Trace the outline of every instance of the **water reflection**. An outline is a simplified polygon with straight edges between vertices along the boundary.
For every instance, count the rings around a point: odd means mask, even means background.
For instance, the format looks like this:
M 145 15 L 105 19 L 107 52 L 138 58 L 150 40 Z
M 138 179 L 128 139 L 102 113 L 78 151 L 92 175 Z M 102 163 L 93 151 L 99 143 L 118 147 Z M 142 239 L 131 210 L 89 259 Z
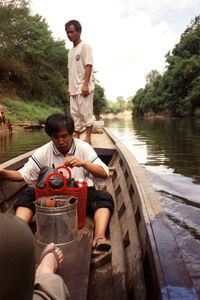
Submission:
M 182 120 L 178 119 L 173 120 L 167 119 L 149 119 L 119 120 L 106 120 L 106 124 L 110 129 L 129 149 L 134 155 L 140 164 L 144 165 L 146 173 L 158 194 L 161 204 L 167 215 L 170 226 L 173 232 L 187 266 L 190 276 L 199 294 L 200 292 L 200 261 L 199 257 L 200 245 L 200 220 L 199 216 L 200 210 L 200 140 L 200 120 L 190 119 L 186 119 Z M 119 125 L 119 130 L 117 127 L 117 122 Z
M 49 138 L 44 131 L 45 130 L 33 130 L 31 131 L 28 130 L 24 131 L 16 131 L 12 132 L 6 131 L 0 131 L 0 163 L 2 163 L 12 158 L 39 147 L 40 146 L 49 141 Z
M 200 150 L 200 120 L 196 119 L 182 119 L 184 120 L 176 119 L 172 120 L 168 119 L 159 119 L 137 120 L 138 119 L 132 121 L 137 138 L 146 142 L 148 151 L 147 164 L 150 165 L 154 165 L 159 164 L 160 155 L 165 157 L 163 164 L 173 169 L 175 173 L 179 173 L 185 176 L 193 177 L 193 182 L 197 182 L 200 183 Z
M 131 149 L 139 162 L 147 166 L 158 166 L 163 165 L 173 170 L 173 173 L 177 173 L 192 178 L 194 183 L 200 183 L 200 120 L 196 119 L 182 119 L 184 120 L 176 119 L 135 119 L 119 120 L 116 119 L 112 120 L 106 120 L 106 126 L 108 127 Z
M 7 151 L 7 147 L 8 149 L 12 141 L 12 136 L 13 136 L 12 132 L 3 132 L 1 133 L 0 134 L 0 152 L 4 153 L 5 152 Z
M 134 125 L 132 119 L 130 118 L 123 119 L 119 119 L 115 118 L 110 120 L 105 120 L 105 126 L 109 128 L 113 133 L 116 136 L 131 150 L 139 163 L 144 164 L 147 162 L 147 151 L 146 142 L 141 139 L 138 138 L 136 133 L 134 129 Z
M 157 192 L 164 191 L 178 197 L 186 198 L 195 203 L 200 203 L 200 150 L 200 120 L 190 119 L 173 119 L 134 119 L 116 120 L 106 120 L 106 126 L 125 144 L 134 155 L 140 164 L 144 165 L 148 176 Z M 117 129 L 117 123 L 119 127 Z

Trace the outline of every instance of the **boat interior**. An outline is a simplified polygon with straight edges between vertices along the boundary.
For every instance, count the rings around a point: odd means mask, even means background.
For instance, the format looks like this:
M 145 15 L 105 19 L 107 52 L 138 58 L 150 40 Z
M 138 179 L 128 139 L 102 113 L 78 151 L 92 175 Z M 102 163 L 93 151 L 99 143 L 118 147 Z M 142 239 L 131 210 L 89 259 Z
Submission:
M 108 235 L 111 242 L 111 250 L 103 253 L 92 249 L 92 242 L 94 225 L 92 219 L 86 217 L 85 226 L 78 233 L 78 241 L 62 247 L 64 254 L 64 261 L 59 273 L 66 282 L 72 299 L 76 300 L 83 299 L 112 299 L 116 300 L 131 299 L 198 299 L 186 266 L 181 256 L 175 239 L 167 223 L 167 218 L 161 206 L 158 198 L 143 169 L 125 146 L 105 128 L 92 135 L 92 145 L 99 156 L 109 167 L 110 175 L 105 186 L 96 186 L 97 189 L 104 189 L 110 192 L 114 199 L 115 209 L 110 221 Z M 12 212 L 12 205 L 25 183 L 2 181 L 0 185 L 0 212 Z M 19 169 L 26 161 L 33 151 L 19 157 L 1 165 L 0 168 Z M 35 240 L 37 264 L 39 262 L 41 253 L 44 248 Z M 36 229 L 35 218 L 30 225 L 34 233 Z

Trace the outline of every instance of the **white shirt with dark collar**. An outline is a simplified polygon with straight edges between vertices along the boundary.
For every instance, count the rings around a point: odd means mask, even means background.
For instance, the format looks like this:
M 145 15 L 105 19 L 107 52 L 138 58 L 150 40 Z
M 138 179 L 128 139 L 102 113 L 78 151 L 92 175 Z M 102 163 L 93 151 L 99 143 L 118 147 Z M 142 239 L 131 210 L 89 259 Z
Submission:
M 34 186 L 38 179 L 39 173 L 42 167 L 48 166 L 49 167 L 56 167 L 63 166 L 64 161 L 70 156 L 74 156 L 80 159 L 84 160 L 93 164 L 97 164 L 103 167 L 107 174 L 109 174 L 108 168 L 101 160 L 97 155 L 94 149 L 87 143 L 79 139 L 73 138 L 71 148 L 65 156 L 59 152 L 55 146 L 52 141 L 37 149 L 34 153 L 29 159 L 28 161 L 19 171 L 26 182 L 30 186 Z M 72 177 L 76 179 L 82 178 L 83 180 L 87 182 L 88 186 L 93 186 L 93 182 L 99 184 L 105 184 L 106 179 L 95 177 L 82 167 L 75 167 L 73 168 L 69 168 L 72 174 Z

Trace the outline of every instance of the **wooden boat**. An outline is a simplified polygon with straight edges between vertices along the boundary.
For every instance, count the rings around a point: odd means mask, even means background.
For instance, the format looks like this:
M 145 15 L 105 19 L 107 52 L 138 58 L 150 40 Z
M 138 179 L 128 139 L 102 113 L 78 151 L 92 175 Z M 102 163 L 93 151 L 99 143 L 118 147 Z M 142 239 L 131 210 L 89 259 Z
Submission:
M 121 299 L 198 299 L 198 296 L 186 266 L 158 198 L 143 169 L 130 152 L 108 129 L 104 128 L 101 134 L 92 134 L 92 143 L 97 153 L 109 167 L 110 175 L 105 186 L 97 186 L 109 191 L 112 195 L 115 203 L 115 211 L 110 221 L 109 232 L 111 243 L 111 251 L 101 254 L 93 253 L 91 248 L 93 225 L 92 221 L 87 219 L 84 228 L 79 231 L 79 243 L 63 248 L 65 259 L 60 274 L 67 283 L 72 299 Z M 12 212 L 12 205 L 25 184 L 24 182 L 10 182 L 5 180 L 0 182 L 0 212 Z M 33 151 L 27 153 L 0 165 L 1 168 L 16 170 L 23 166 Z M 37 261 L 42 250 L 36 243 Z

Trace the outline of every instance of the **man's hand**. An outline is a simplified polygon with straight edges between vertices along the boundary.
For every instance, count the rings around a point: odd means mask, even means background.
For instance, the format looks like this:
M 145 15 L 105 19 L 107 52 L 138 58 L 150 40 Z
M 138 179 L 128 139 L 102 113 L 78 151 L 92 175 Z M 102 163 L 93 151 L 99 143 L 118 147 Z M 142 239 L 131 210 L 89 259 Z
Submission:
M 67 90 L 67 99 L 70 99 L 70 92 L 68 87 Z
M 64 165 L 71 168 L 76 167 L 82 167 L 88 171 L 88 172 L 97 177 L 103 178 L 107 178 L 108 176 L 108 175 L 102 166 L 97 164 L 90 163 L 84 160 L 79 159 L 73 156 L 70 156 L 65 160 Z
M 66 161 L 65 160 L 64 165 L 66 165 L 66 166 L 71 168 L 76 167 L 82 167 L 84 165 L 85 161 L 77 158 L 73 156 L 69 156 L 71 157 L 68 157 Z
M 82 87 L 82 94 L 85 98 L 88 94 L 89 96 L 89 91 L 88 84 L 84 84 Z

